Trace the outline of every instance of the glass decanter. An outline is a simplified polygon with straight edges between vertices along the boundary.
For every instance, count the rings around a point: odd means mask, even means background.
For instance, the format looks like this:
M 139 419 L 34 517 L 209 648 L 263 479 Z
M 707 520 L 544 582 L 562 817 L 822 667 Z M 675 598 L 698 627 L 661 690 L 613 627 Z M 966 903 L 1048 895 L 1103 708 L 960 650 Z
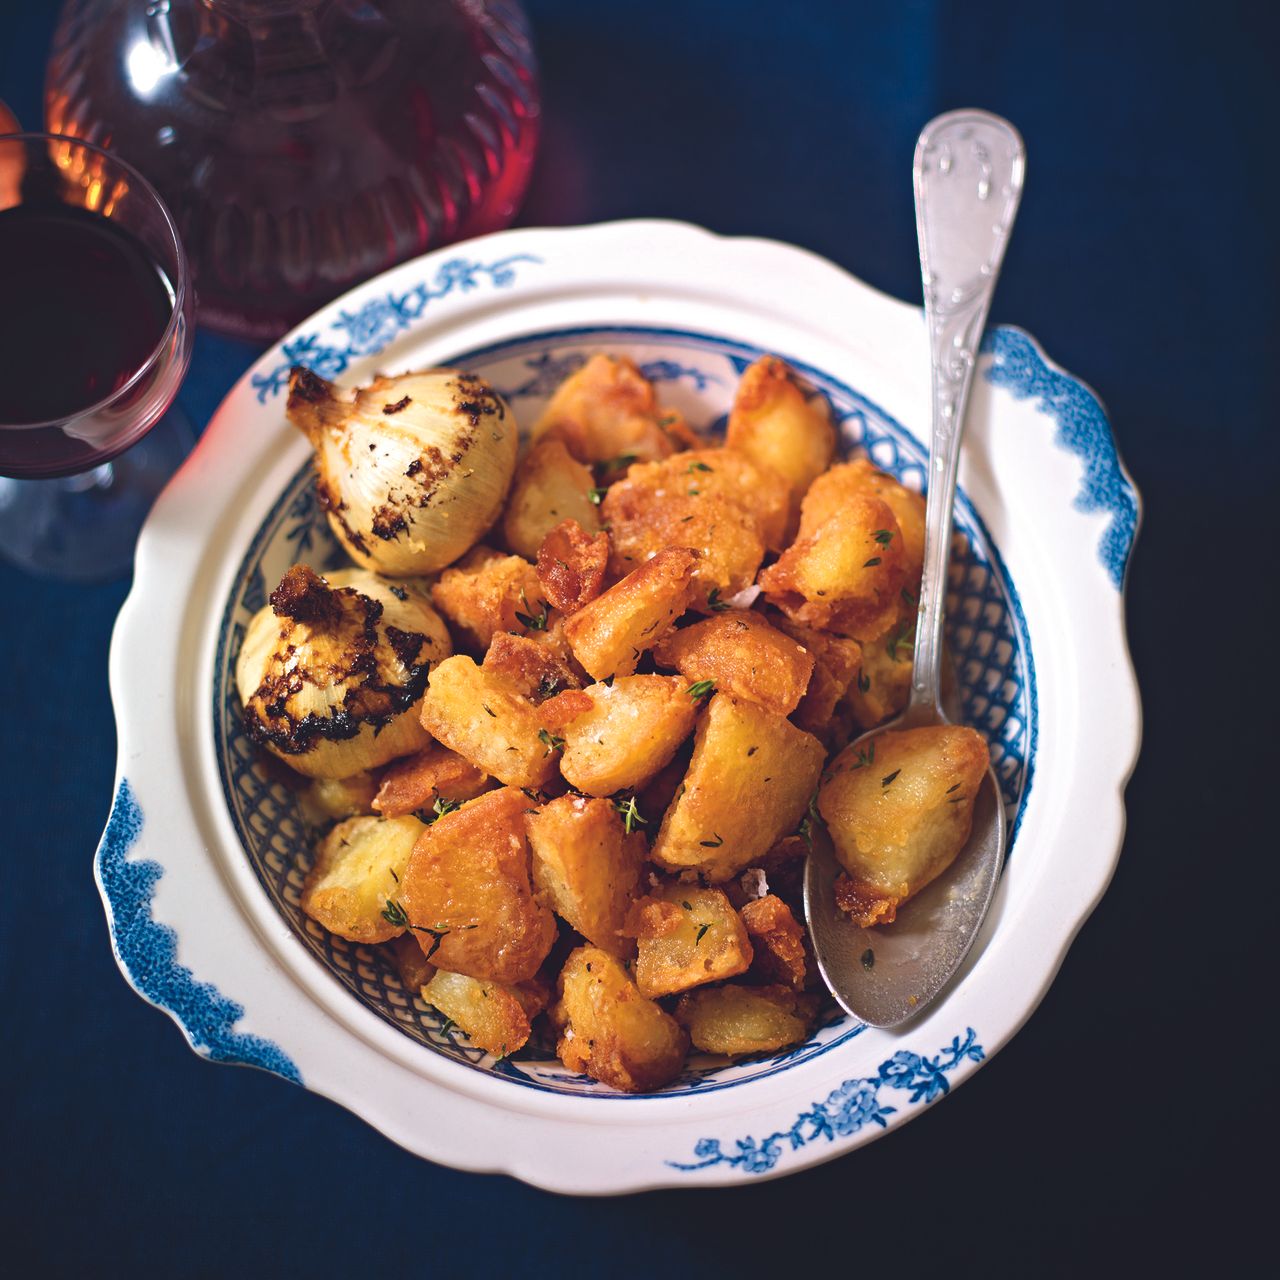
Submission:
M 534 56 L 523 11 L 513 0 L 66 0 L 45 84 L 48 129 L 106 145 L 146 173 L 175 214 L 191 264 L 200 321 L 220 330 L 258 339 L 275 337 L 352 284 L 428 249 L 508 225 L 526 188 L 538 138 L 539 104 Z

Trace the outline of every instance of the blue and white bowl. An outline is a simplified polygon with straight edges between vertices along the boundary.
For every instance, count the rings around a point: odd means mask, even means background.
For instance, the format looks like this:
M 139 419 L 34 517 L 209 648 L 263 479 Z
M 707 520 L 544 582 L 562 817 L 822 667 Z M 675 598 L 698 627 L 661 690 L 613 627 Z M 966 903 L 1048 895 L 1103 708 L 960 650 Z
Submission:
M 904 1030 L 881 1032 L 832 1014 L 805 1045 L 736 1065 L 694 1057 L 679 1080 L 657 1095 L 625 1096 L 566 1070 L 536 1046 L 500 1062 L 474 1048 L 403 984 L 378 951 L 331 937 L 300 913 L 299 893 L 312 853 L 294 796 L 242 733 L 232 672 L 246 623 L 286 568 L 300 559 L 322 570 L 345 562 L 315 501 L 307 446 L 282 417 L 288 367 L 304 362 L 326 377 L 359 382 L 378 372 L 453 363 L 481 373 L 509 398 L 519 422 L 531 425 L 555 385 L 595 350 L 629 354 L 695 426 L 720 431 L 741 371 L 763 351 L 783 355 L 832 403 L 842 443 L 919 489 L 927 461 L 928 367 L 921 312 L 874 293 L 823 260 L 774 242 L 720 239 L 679 223 L 631 222 L 582 229 L 506 232 L 406 264 L 332 304 L 266 355 L 228 396 L 194 455 L 160 500 L 140 543 L 136 579 L 112 643 L 112 685 L 121 739 L 117 798 L 96 864 L 120 967 L 142 995 L 169 1011 L 204 1057 L 265 1067 L 336 1099 L 412 1150 L 455 1167 L 506 1171 L 553 1190 L 594 1193 L 725 1182 L 793 1171 L 875 1137 L 944 1094 L 1006 1040 L 1035 1006 L 1114 867 L 1123 826 L 1122 789 L 1138 750 L 1138 702 L 1124 640 L 1121 589 L 1138 507 L 1097 400 L 1015 329 L 991 334 L 975 388 L 957 510 L 947 629 L 961 684 L 964 718 L 988 737 L 1013 836 L 1004 878 L 984 934 L 946 997 Z

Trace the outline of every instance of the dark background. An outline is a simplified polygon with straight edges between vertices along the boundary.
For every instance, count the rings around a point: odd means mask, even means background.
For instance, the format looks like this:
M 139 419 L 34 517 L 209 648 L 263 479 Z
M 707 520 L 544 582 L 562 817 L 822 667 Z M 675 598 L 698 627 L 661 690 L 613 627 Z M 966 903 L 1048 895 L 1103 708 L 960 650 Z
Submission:
M 0 566 L 0 658 L 9 677 L 0 737 L 0 990 L 0 1237 L 7 1260 L 28 1256 L 21 1273 L 284 1274 L 475 1268 L 485 1273 L 721 1274 L 814 1266 L 927 1273 L 1073 1274 L 1108 1263 L 1176 1271 L 1243 1260 L 1265 1226 L 1264 1175 L 1252 1163 L 1276 1115 L 1268 1002 L 1259 998 L 1275 901 L 1257 886 L 1277 841 L 1261 820 L 1264 765 L 1275 765 L 1274 734 L 1249 679 L 1271 686 L 1269 650 L 1254 658 L 1255 632 L 1276 584 L 1250 561 L 1273 525 L 1277 485 L 1275 246 L 1276 23 L 1235 4 L 765 3 L 754 0 L 529 0 L 544 72 L 545 142 L 523 223 L 573 223 L 656 214 L 800 243 L 896 296 L 919 299 L 909 164 L 919 126 L 942 109 L 981 105 L 1012 117 L 1029 145 L 1029 183 L 991 318 L 1026 326 L 1057 361 L 1099 390 L 1146 505 L 1128 590 L 1132 646 L 1144 695 L 1147 742 L 1128 794 L 1130 829 L 1113 887 L 1081 932 L 1053 988 L 1019 1037 L 942 1106 L 851 1157 L 771 1184 L 587 1202 L 558 1198 L 501 1178 L 458 1174 L 416 1160 L 334 1105 L 258 1072 L 209 1067 L 192 1055 L 170 1020 L 138 1000 L 116 971 L 91 873 L 91 856 L 110 801 L 115 742 L 105 676 L 110 627 L 128 584 L 66 589 Z M 0 0 L 0 94 L 30 127 L 40 120 L 40 78 L 57 6 Z M 254 350 L 202 334 L 182 400 L 201 426 Z

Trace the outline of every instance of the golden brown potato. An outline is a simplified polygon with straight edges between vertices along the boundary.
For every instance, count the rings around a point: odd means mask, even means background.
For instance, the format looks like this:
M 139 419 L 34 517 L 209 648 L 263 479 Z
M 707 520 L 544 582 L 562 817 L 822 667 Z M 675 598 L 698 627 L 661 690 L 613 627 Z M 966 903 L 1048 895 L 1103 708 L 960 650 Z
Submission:
M 884 501 L 894 513 L 902 540 L 906 585 L 913 594 L 918 592 L 924 554 L 925 498 L 875 467 L 868 459 L 861 458 L 832 468 L 814 480 L 803 501 L 800 531 L 802 537 L 813 533 L 833 514 L 858 495 L 870 495 Z
M 699 554 L 684 547 L 672 547 L 659 552 L 565 621 L 565 634 L 578 661 L 595 680 L 632 674 L 642 653 L 658 642 L 690 604 L 692 578 Z
M 722 890 L 675 883 L 655 887 L 635 904 L 628 918 L 628 930 L 636 936 L 638 952 L 635 971 L 638 988 L 649 999 L 684 991 L 701 984 L 722 980 L 747 971 L 753 954 L 744 923 Z
M 749 701 L 716 692 L 698 724 L 691 764 L 681 792 L 666 814 L 651 853 L 653 860 L 667 869 L 696 869 L 712 883 L 722 882 L 757 861 L 783 835 L 795 829 L 817 785 L 825 753 L 820 742 L 779 715 Z
M 662 458 L 672 452 L 673 444 L 658 423 L 662 416 L 652 387 L 629 358 L 598 354 L 560 384 L 533 430 L 535 440 L 560 439 L 581 463 L 599 463 L 628 454 L 640 459 Z
M 439 741 L 484 772 L 509 786 L 537 788 L 549 781 L 556 774 L 556 746 L 531 700 L 520 695 L 507 679 L 461 654 L 433 668 L 422 710 L 422 725 Z
M 537 552 L 537 572 L 544 594 L 553 606 L 566 614 L 571 614 L 600 595 L 609 561 L 609 539 L 606 533 L 598 533 L 591 537 L 575 520 L 565 520 L 548 532 Z
M 556 1054 L 569 1071 L 581 1072 L 623 1091 L 640 1092 L 659 1089 L 680 1074 L 688 1047 L 688 1034 L 660 1006 L 642 996 L 621 961 L 596 947 L 580 947 L 571 953 L 558 980 L 559 999 L 549 1013 L 559 1037 Z
M 424 809 L 430 810 L 437 799 L 457 803 L 473 798 L 484 790 L 489 781 L 488 775 L 440 743 L 434 743 L 423 751 L 395 763 L 383 773 L 381 783 L 372 802 L 372 808 L 387 818 Z
M 520 790 L 508 788 L 489 792 L 438 819 L 421 834 L 401 878 L 400 903 L 426 955 L 438 968 L 513 985 L 533 978 L 557 936 L 553 914 L 535 898 L 530 881 L 530 858 L 524 826 L 529 800 Z
M 804 988 L 807 975 L 807 963 L 804 928 L 795 918 L 791 910 L 781 898 L 772 893 L 744 904 L 740 913 L 753 947 L 752 975 L 767 983 L 784 985 L 798 992 Z
M 327 822 L 369 813 L 376 808 L 375 797 L 378 786 L 373 774 L 366 770 L 344 779 L 317 778 L 311 782 L 301 794 L 300 803 L 305 819 L 313 825 L 320 825 Z
M 591 471 L 573 458 L 561 440 L 545 439 L 534 444 L 517 469 L 505 513 L 503 527 L 508 547 L 526 560 L 534 560 L 547 533 L 566 519 L 572 519 L 588 533 L 598 533 L 600 522 L 598 508 L 592 497 L 594 481 Z
M 706 449 L 679 454 L 661 463 L 631 466 L 625 478 L 610 488 L 601 507 L 611 533 L 610 572 L 622 576 L 664 547 L 688 546 L 702 553 L 695 572 L 695 608 L 708 612 L 752 584 L 766 549 L 781 547 L 789 512 L 786 483 L 761 473 L 742 455 L 728 449 Z
M 795 712 L 794 722 L 804 730 L 822 738 L 831 727 L 834 712 L 857 677 L 862 665 L 862 648 L 856 641 L 795 623 L 781 614 L 769 614 L 770 622 L 809 651 L 814 659 L 813 671 L 804 696 Z
M 724 986 L 694 992 L 681 998 L 675 1010 L 676 1019 L 689 1031 L 693 1047 L 705 1052 L 734 1056 L 773 1052 L 807 1039 L 818 1011 L 816 997 L 799 995 L 785 986 L 746 987 L 729 984 Z
M 418 992 L 422 986 L 429 982 L 436 972 L 435 966 L 428 961 L 413 931 L 406 931 L 392 940 L 386 946 L 403 988 L 408 993 Z
M 547 612 L 535 566 L 519 556 L 508 556 L 484 546 L 478 546 L 442 574 L 431 592 L 433 602 L 457 633 L 477 652 L 484 652 L 497 632 L 532 630 L 528 620 L 540 621 L 546 626 Z
M 590 708 L 565 724 L 561 732 L 566 742 L 560 764 L 562 775 L 575 789 L 596 797 L 641 787 L 671 760 L 680 745 L 693 729 L 699 704 L 689 694 L 689 683 L 681 677 L 645 675 L 620 677 L 607 683 L 592 684 L 584 692 L 590 700 Z
M 790 488 L 791 512 L 788 535 L 795 531 L 802 496 L 831 463 L 836 441 L 828 404 L 821 396 L 807 396 L 786 363 L 774 356 L 764 356 L 748 367 L 740 380 L 727 427 L 726 444 L 744 453 L 763 473 L 782 477 Z
M 848 686 L 845 698 L 855 724 L 864 730 L 875 727 L 905 709 L 910 697 L 917 607 L 914 600 L 909 604 L 903 602 L 889 632 L 878 640 L 861 645 L 861 669 Z
M 841 905 L 863 926 L 892 922 L 898 907 L 947 868 L 965 844 L 971 828 L 974 798 L 988 766 L 988 747 L 979 733 L 965 726 L 934 726 L 905 730 L 887 730 L 872 741 L 873 750 L 851 744 L 828 766 L 818 798 L 818 808 L 830 834 L 838 858 L 850 878 L 840 894 Z
M 654 658 L 660 666 L 673 667 L 693 682 L 710 679 L 722 691 L 757 702 L 780 715 L 789 715 L 798 705 L 807 688 L 814 665 L 814 656 L 801 644 L 771 626 L 760 614 L 731 608 L 696 624 L 668 633 L 654 649 Z
M 541 632 L 524 635 L 498 632 L 486 652 L 482 665 L 486 673 L 506 680 L 514 691 L 536 705 L 541 704 L 562 691 L 581 688 L 576 664 L 561 657 L 557 647 L 542 643 L 536 638 Z
M 459 973 L 438 970 L 430 981 L 421 988 L 421 998 L 456 1024 L 475 1046 L 503 1058 L 523 1047 L 531 1034 L 530 1020 L 514 988 L 489 980 L 482 980 Z
M 904 546 L 893 511 L 881 499 L 866 495 L 854 495 L 810 534 L 802 534 L 776 562 L 761 573 L 758 580 L 769 601 L 798 623 L 832 631 L 860 640 L 875 640 L 886 633 L 894 620 L 905 578 Z
M 527 831 L 531 850 L 534 885 L 556 913 L 592 944 L 621 957 L 630 956 L 635 948 L 623 932 L 629 907 L 638 893 L 645 852 L 645 838 L 637 832 L 628 835 L 612 801 L 566 795 L 553 800 L 527 816 Z
M 313 867 L 303 883 L 301 909 L 326 930 L 354 942 L 372 944 L 389 941 L 404 930 L 405 921 L 396 922 L 397 911 L 388 907 L 388 898 L 394 898 L 417 839 L 426 828 L 415 817 L 403 816 L 397 818 L 355 817 L 336 825 L 318 846 Z

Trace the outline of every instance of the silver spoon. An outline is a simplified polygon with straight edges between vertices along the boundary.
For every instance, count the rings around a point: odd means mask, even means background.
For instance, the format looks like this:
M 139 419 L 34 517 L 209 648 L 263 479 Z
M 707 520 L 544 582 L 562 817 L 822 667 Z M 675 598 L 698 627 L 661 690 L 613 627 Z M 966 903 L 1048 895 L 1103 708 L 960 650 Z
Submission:
M 1020 135 L 1006 120 L 982 111 L 964 109 L 934 118 L 921 133 L 914 157 L 914 188 L 926 318 L 931 353 L 933 404 L 924 562 L 910 700 L 904 714 L 857 739 L 862 746 L 886 730 L 950 723 L 940 696 L 943 621 L 959 450 L 972 375 L 984 324 L 1023 186 L 1025 151 Z M 989 907 L 1004 859 L 1005 827 L 999 784 L 991 768 L 976 798 L 971 837 L 950 868 L 901 908 L 894 923 L 866 930 L 835 907 L 834 882 L 841 871 L 828 838 L 816 839 L 806 867 L 805 906 L 817 964 L 828 987 L 845 1010 L 871 1025 L 891 1028 L 920 1013 L 945 987 L 973 943 Z

